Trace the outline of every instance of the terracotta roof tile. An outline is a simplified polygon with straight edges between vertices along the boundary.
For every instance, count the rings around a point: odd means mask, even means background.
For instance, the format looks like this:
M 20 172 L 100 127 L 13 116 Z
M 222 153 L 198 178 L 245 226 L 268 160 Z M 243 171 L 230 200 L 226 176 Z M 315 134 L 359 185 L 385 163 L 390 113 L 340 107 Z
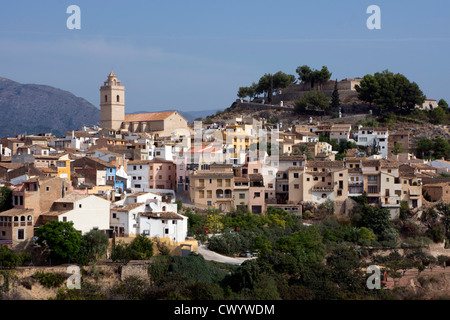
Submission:
M 164 112 L 156 112 L 150 113 L 130 114 L 126 114 L 125 117 L 125 121 L 131 122 L 140 121 L 158 121 L 167 119 L 171 115 L 176 113 L 176 111 L 168 111 Z

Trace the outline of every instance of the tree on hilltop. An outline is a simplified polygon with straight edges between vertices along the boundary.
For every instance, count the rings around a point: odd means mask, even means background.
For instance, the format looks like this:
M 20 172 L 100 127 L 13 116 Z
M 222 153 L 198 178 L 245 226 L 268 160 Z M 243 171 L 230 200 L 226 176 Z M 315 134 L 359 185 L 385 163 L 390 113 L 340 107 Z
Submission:
M 404 111 L 408 112 L 415 108 L 416 105 L 420 105 L 425 101 L 425 97 L 423 93 L 415 82 L 411 82 L 403 75 L 399 73 L 395 74 L 386 69 L 384 71 L 375 73 L 374 75 L 367 75 L 363 77 L 360 84 L 354 87 L 359 94 L 358 98 L 370 104 L 374 103 L 376 105 L 384 111 L 391 112 L 399 112 Z
M 320 89 L 322 89 L 323 84 L 327 83 L 330 79 L 332 74 L 328 69 L 326 66 L 323 66 L 321 70 L 315 70 L 306 65 L 302 65 L 304 66 L 299 66 L 296 70 L 297 73 L 301 82 L 309 84 L 311 89 L 314 89 L 316 83 L 320 85 Z
M 333 108 L 334 109 L 339 107 L 340 105 L 340 101 L 339 92 L 337 86 L 338 82 L 336 78 L 336 80 L 334 90 L 332 94 L 331 101 L 331 108 Z

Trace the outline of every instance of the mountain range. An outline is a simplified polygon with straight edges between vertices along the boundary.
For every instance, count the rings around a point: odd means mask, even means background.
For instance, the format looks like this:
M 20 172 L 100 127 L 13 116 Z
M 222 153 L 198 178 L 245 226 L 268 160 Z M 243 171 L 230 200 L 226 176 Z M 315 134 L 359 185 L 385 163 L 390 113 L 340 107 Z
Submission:
M 68 131 L 79 130 L 84 126 L 100 125 L 100 110 L 88 101 L 69 92 L 46 85 L 32 84 L 22 84 L 9 79 L 0 77 L 0 138 L 5 137 L 12 137 L 22 134 L 35 134 L 51 132 L 53 135 L 61 137 Z M 215 113 L 219 110 L 187 111 L 177 111 L 190 122 L 198 118 L 202 118 Z M 141 111 L 133 113 L 145 113 L 149 111 Z
M 37 134 L 46 132 L 50 132 L 57 136 L 65 136 L 65 132 L 73 130 L 79 130 L 83 125 L 90 126 L 99 124 L 100 120 L 100 110 L 84 99 L 76 96 L 69 92 L 49 86 L 34 84 L 23 84 L 4 78 L 0 78 L 0 137 L 8 137 L 15 136 L 19 134 Z

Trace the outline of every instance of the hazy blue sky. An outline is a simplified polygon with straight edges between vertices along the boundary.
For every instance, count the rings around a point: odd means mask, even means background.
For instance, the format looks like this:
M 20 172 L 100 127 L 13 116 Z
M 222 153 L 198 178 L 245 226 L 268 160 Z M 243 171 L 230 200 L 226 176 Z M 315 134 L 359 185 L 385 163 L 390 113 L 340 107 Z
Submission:
M 386 69 L 403 74 L 418 84 L 429 98 L 450 100 L 450 4 L 449 0 L 367 1 L 363 0 L 269 1 L 265 0 L 215 1 L 148 1 L 82 0 L 60 1 L 53 0 L 27 1 L 2 1 L 0 12 L 0 76 L 23 83 L 45 84 L 73 92 L 99 107 L 99 88 L 112 68 L 126 87 L 126 112 L 142 110 L 153 111 L 168 109 L 193 110 L 222 109 L 229 107 L 236 98 L 237 89 L 259 79 L 265 73 L 284 72 L 294 74 L 297 67 L 305 64 L 317 69 L 326 64 L 336 79 L 361 76 Z M 381 30 L 370 30 L 366 27 L 367 7 L 374 4 L 381 8 Z M 67 30 L 67 7 L 73 3 L 81 8 L 81 30 Z

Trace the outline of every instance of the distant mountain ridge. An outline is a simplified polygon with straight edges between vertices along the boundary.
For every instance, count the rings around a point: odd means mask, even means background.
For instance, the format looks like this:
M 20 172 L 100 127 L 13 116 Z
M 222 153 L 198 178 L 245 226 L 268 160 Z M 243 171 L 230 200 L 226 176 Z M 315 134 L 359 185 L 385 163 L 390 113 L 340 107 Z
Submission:
M 46 85 L 30 84 L 23 84 L 4 78 L 0 78 L 0 137 L 8 137 L 15 136 L 19 134 L 37 134 L 47 132 L 51 132 L 56 136 L 65 136 L 66 131 L 76 130 L 80 129 L 83 125 L 90 126 L 100 124 L 100 110 L 96 107 L 84 99 L 76 96 L 69 92 Z

